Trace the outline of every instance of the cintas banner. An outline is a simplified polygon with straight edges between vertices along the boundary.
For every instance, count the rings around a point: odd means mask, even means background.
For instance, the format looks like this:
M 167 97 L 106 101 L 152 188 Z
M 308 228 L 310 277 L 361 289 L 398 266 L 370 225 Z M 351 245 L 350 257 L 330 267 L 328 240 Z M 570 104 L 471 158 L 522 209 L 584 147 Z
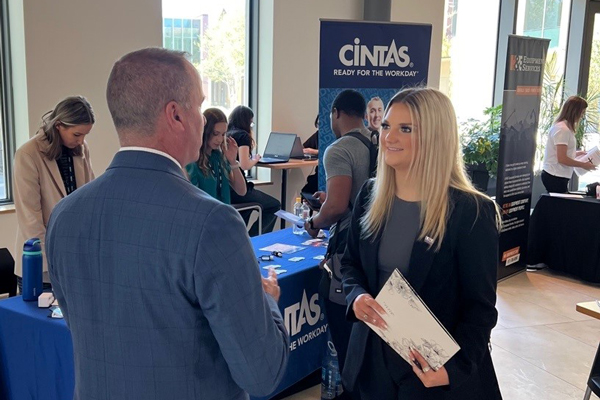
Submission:
M 496 200 L 502 211 L 503 226 L 500 237 L 499 250 L 500 255 L 498 276 L 499 280 L 524 268 L 526 257 L 533 178 L 533 165 L 536 147 L 536 135 L 539 119 L 544 67 L 550 40 L 511 35 L 509 39 L 503 101 L 496 195 Z
M 327 147 L 337 139 L 331 129 L 330 122 L 330 114 L 333 101 L 340 92 L 346 89 L 358 90 L 364 97 L 367 103 L 367 110 L 364 123 L 369 130 L 376 131 L 380 129 L 385 107 L 394 94 L 404 87 L 427 85 L 432 26 L 424 24 L 415 24 L 345 21 L 321 20 L 320 37 L 320 80 L 319 105 L 319 187 L 325 190 L 325 173 L 322 165 L 323 155 Z

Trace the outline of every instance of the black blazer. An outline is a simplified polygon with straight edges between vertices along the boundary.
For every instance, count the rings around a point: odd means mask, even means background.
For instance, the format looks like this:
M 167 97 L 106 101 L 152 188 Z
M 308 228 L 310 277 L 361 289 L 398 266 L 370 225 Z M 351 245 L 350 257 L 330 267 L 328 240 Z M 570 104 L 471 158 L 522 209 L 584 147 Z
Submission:
M 471 195 L 450 188 L 450 211 L 445 235 L 440 250 L 436 251 L 423 241 L 417 239 L 414 244 L 410 260 L 410 268 L 406 278 L 428 306 L 455 339 L 462 349 L 444 365 L 449 375 L 450 386 L 428 390 L 440 391 L 438 399 L 497 399 L 501 398 L 488 347 L 491 331 L 497 320 L 496 300 L 498 245 L 499 234 L 495 222 L 495 210 L 492 201 L 476 201 Z M 343 284 L 347 303 L 347 319 L 358 321 L 352 309 L 353 302 L 359 294 L 368 293 L 376 298 L 378 286 L 378 254 L 381 236 L 381 232 L 373 239 L 360 239 L 360 219 L 364 214 L 374 181 L 368 180 L 357 197 L 349 232 L 347 248 L 342 261 Z M 352 390 L 360 372 L 370 328 L 360 321 L 353 326 L 343 376 L 344 384 Z M 399 358 L 399 362 L 393 366 L 395 376 L 413 374 L 410 365 Z

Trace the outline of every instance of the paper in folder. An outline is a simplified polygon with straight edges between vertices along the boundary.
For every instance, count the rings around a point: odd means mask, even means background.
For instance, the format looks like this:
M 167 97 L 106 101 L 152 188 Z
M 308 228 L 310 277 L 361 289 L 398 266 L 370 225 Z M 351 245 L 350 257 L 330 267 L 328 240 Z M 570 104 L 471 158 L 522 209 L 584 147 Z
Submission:
M 460 347 L 446 329 L 438 320 L 400 272 L 396 268 L 376 298 L 377 302 L 386 310 L 387 314 L 383 316 L 388 328 L 384 331 L 368 323 L 366 324 L 376 333 L 405 360 L 410 363 L 409 351 L 411 347 L 415 348 L 428 362 L 431 368 L 437 371 L 455 354 L 459 351 Z
M 600 150 L 595 146 L 584 155 L 576 158 L 577 161 L 584 162 L 590 162 L 596 166 L 600 165 Z M 589 172 L 588 170 L 581 168 L 573 168 L 578 176 L 581 176 Z

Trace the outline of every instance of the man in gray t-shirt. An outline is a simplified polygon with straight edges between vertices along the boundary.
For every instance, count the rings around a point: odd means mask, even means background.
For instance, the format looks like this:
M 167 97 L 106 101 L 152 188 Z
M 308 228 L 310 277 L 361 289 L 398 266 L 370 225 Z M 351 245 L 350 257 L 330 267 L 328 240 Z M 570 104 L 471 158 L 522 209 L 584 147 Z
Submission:
M 305 228 L 311 236 L 316 237 L 319 228 L 325 228 L 336 224 L 334 236 L 339 234 L 337 244 L 346 243 L 343 237 L 347 232 L 346 227 L 348 226 L 351 214 L 349 204 L 354 202 L 357 195 L 364 182 L 369 178 L 370 168 L 370 150 L 359 138 L 346 135 L 352 132 L 357 132 L 363 135 L 370 141 L 371 132 L 364 127 L 363 119 L 366 109 L 366 102 L 359 92 L 352 90 L 345 90 L 340 93 L 333 102 L 331 114 L 331 128 L 338 139 L 327 148 L 324 155 L 324 167 L 326 175 L 326 190 L 325 199 L 319 212 L 305 223 Z M 332 279 L 328 289 L 329 295 L 323 292 L 323 284 L 320 291 L 319 295 L 324 297 L 324 304 L 329 324 L 329 329 L 332 339 L 337 351 L 340 370 L 343 369 L 352 324 L 345 320 L 345 300 L 343 294 L 331 296 L 331 287 L 336 291 L 342 292 L 336 285 L 341 286 L 341 282 Z M 337 254 L 346 246 L 340 246 L 328 249 L 328 255 L 331 256 L 331 251 Z M 346 389 L 339 399 L 351 399 L 351 395 Z M 337 269 L 328 259 L 327 263 L 335 269 L 338 276 Z M 330 239 L 330 247 L 334 241 L 333 236 Z
M 357 195 L 365 181 L 369 178 L 370 168 L 370 152 L 367 146 L 357 138 L 344 134 L 327 148 L 324 154 L 324 166 L 327 182 L 333 178 L 342 176 L 351 178 L 350 202 L 354 203 Z M 371 131 L 363 127 L 361 127 L 348 132 L 358 132 L 370 140 Z
M 362 95 L 354 90 L 344 90 L 336 98 L 333 103 L 331 113 L 331 128 L 338 139 L 327 148 L 324 155 L 324 166 L 326 177 L 326 193 L 318 195 L 323 203 L 320 211 L 305 223 L 305 228 L 311 236 L 316 237 L 319 228 L 328 228 L 350 214 L 349 204 L 354 202 L 357 194 L 364 183 L 369 177 L 370 169 L 370 149 L 358 138 L 346 135 L 350 132 L 357 132 L 363 135 L 370 141 L 370 131 L 365 128 L 363 120 L 366 110 L 366 102 Z

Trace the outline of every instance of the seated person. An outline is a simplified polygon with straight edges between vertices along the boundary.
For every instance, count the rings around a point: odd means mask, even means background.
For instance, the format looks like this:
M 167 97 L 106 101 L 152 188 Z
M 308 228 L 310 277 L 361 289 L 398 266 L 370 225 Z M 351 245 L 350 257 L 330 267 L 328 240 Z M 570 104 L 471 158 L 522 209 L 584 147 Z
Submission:
M 227 136 L 233 138 L 237 144 L 238 148 L 238 159 L 243 170 L 248 170 L 255 166 L 262 156 L 257 154 L 252 156 L 252 151 L 255 145 L 255 142 L 252 136 L 252 130 L 254 114 L 250 108 L 240 105 L 233 109 L 229 117 Z M 274 213 L 281 209 L 281 205 L 279 201 L 265 193 L 255 189 L 253 183 L 246 181 L 246 195 L 241 195 L 232 190 L 231 195 L 231 204 L 252 203 L 259 203 L 262 208 L 262 233 L 267 233 L 273 230 L 277 217 Z M 255 222 L 248 233 L 252 237 L 258 235 L 258 223 Z M 247 224 L 252 212 L 252 210 L 247 210 L 240 213 Z
M 203 114 L 206 120 L 204 128 L 202 144 L 199 153 L 199 157 L 197 161 L 186 166 L 186 170 L 192 184 L 204 191 L 211 196 L 226 204 L 231 204 L 230 188 L 241 196 L 246 195 L 246 183 L 240 168 L 240 163 L 236 160 L 238 149 L 236 142 L 231 138 L 224 138 L 227 130 L 227 119 L 224 113 L 216 108 L 208 108 Z
M 319 153 L 319 139 L 318 141 L 319 133 L 319 116 L 318 114 L 315 120 L 314 125 L 317 131 L 310 136 L 303 144 L 305 154 L 318 155 Z M 302 188 L 302 192 L 314 193 L 318 191 L 318 166 L 314 169 L 314 173 L 308 176 L 306 185 Z

